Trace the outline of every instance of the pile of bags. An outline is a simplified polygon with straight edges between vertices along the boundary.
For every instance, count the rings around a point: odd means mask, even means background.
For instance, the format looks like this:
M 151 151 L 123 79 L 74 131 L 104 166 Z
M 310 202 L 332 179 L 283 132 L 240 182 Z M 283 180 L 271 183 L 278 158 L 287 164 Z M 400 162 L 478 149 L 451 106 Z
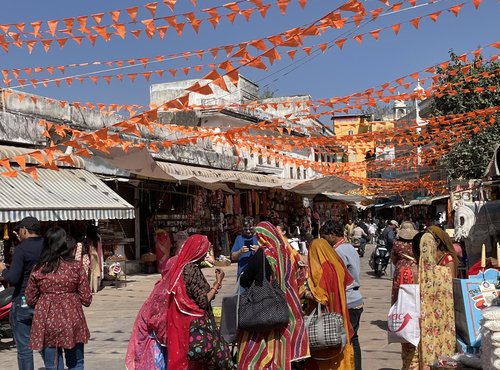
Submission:
M 500 369 L 500 306 L 492 306 L 482 310 L 483 318 L 481 322 L 481 333 L 482 337 L 481 342 L 481 361 L 483 370 L 487 370 Z

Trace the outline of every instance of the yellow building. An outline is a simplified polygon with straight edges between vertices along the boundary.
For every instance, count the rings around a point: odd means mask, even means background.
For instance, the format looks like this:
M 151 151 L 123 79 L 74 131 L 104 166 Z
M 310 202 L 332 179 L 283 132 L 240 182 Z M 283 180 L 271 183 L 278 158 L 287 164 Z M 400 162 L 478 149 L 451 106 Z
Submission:
M 334 132 L 337 137 L 353 136 L 352 140 L 347 141 L 345 145 L 343 145 L 345 153 L 343 162 L 352 163 L 352 169 L 347 172 L 350 177 L 360 178 L 377 177 L 370 173 L 369 162 L 373 158 L 390 160 L 394 158 L 394 145 L 377 140 L 376 135 L 373 140 L 367 140 L 366 137 L 356 137 L 356 135 L 394 130 L 394 123 L 391 121 L 372 121 L 371 115 L 363 114 L 354 114 L 352 115 L 332 116 Z

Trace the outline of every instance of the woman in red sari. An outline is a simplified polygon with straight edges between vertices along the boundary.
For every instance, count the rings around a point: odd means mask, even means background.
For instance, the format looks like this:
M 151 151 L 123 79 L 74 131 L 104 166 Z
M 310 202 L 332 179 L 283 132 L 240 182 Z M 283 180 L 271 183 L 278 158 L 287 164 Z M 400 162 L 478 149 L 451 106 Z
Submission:
M 218 369 L 229 369 L 233 367 L 227 346 L 213 324 L 213 315 L 211 310 L 210 301 L 214 298 L 221 286 L 224 274 L 221 270 L 216 270 L 216 281 L 211 288 L 205 279 L 197 263 L 204 258 L 209 248 L 210 244 L 206 236 L 198 235 L 192 235 L 186 241 L 181 248 L 178 255 L 170 259 L 162 272 L 163 277 L 155 286 L 149 297 L 143 305 L 137 316 L 132 332 L 126 357 L 126 366 L 128 370 L 202 369 L 203 365 Z M 201 349 L 205 358 L 194 357 L 190 347 L 190 332 L 197 326 L 211 321 L 210 329 L 214 329 L 211 333 L 207 333 L 207 347 Z

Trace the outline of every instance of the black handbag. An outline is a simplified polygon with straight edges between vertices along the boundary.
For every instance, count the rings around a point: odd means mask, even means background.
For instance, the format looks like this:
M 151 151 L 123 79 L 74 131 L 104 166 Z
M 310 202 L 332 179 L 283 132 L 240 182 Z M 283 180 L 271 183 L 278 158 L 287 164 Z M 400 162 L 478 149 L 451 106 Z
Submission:
M 229 343 L 236 343 L 238 334 L 237 323 L 237 301 L 238 297 L 236 293 L 235 295 L 226 296 L 222 298 L 222 305 L 221 320 L 220 331 L 223 338 Z
M 285 298 L 285 294 L 273 276 L 269 282 L 265 277 L 265 254 L 263 253 L 263 281 L 262 286 L 256 284 L 255 278 L 250 288 L 238 295 L 237 310 L 238 317 L 237 318 L 238 329 L 247 331 L 262 332 L 268 332 L 274 329 L 286 327 L 289 321 L 289 309 Z

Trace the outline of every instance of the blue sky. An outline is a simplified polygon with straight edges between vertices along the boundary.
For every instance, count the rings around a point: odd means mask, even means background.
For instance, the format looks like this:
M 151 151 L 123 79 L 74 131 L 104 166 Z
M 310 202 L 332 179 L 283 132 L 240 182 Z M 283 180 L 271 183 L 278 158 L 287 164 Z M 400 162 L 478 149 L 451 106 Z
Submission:
M 307 58 L 303 52 L 298 52 L 294 63 L 287 55 L 285 50 L 280 50 L 282 59 L 275 62 L 268 72 L 247 68 L 241 69 L 241 73 L 260 85 L 274 92 L 276 96 L 308 94 L 315 99 L 346 95 L 362 91 L 446 60 L 450 49 L 460 54 L 497 41 L 500 33 L 498 1 L 484 0 L 476 11 L 471 1 L 466 1 L 458 17 L 444 10 L 436 23 L 427 18 L 422 18 L 418 30 L 406 22 L 410 19 L 450 7 L 463 1 L 440 0 L 431 5 L 418 0 L 416 8 L 384 16 L 357 29 L 351 22 L 341 30 L 329 30 L 324 35 L 307 39 L 305 45 L 315 45 L 389 26 L 396 23 L 402 23 L 398 37 L 390 30 L 382 30 L 378 41 L 369 36 L 364 36 L 362 45 L 350 38 L 341 51 L 336 45 L 322 54 L 312 54 Z M 275 5 L 270 8 L 265 19 L 255 13 L 247 23 L 240 15 L 233 24 L 223 18 L 215 31 L 206 20 L 201 25 L 198 35 L 187 25 L 181 38 L 170 29 L 162 41 L 157 35 L 150 40 L 142 35 L 138 40 L 128 33 L 125 39 L 114 37 L 108 42 L 98 38 L 94 47 L 85 40 L 80 47 L 70 40 L 62 50 L 55 42 L 47 54 L 39 45 L 29 54 L 26 48 L 19 49 L 12 45 L 8 53 L 0 52 L 0 69 L 66 65 L 94 61 L 108 61 L 155 56 L 210 48 L 262 38 L 315 21 L 345 1 L 309 0 L 305 9 L 301 9 L 297 0 L 292 0 L 284 17 Z M 120 21 L 129 21 L 125 8 L 140 5 L 139 20 L 151 17 L 142 7 L 150 1 L 98 0 L 75 1 L 49 0 L 41 1 L 3 2 L 0 14 L 0 24 L 52 20 L 87 15 L 121 9 Z M 76 81 L 69 88 L 64 82 L 58 89 L 54 84 L 34 90 L 31 86 L 23 88 L 28 92 L 70 101 L 143 105 L 149 103 L 149 84 L 175 80 L 166 72 L 163 77 L 153 76 L 149 83 L 139 76 L 133 84 L 126 77 L 122 83 L 113 79 L 109 86 L 101 79 L 96 86 L 88 80 L 82 84 Z M 199 0 L 195 8 L 189 0 L 179 0 L 173 13 L 160 2 L 157 9 L 157 18 L 193 11 L 198 18 L 207 17 L 199 10 L 230 2 Z M 151 65 L 148 69 L 171 69 L 191 65 L 213 63 L 212 56 L 186 63 L 184 59 Z M 106 67 L 66 69 L 66 75 L 86 73 Z M 379 1 L 370 0 L 363 3 L 368 10 L 386 6 Z M 186 77 L 180 71 L 175 79 L 201 77 L 210 70 L 205 69 Z M 123 73 L 144 72 L 142 65 L 122 71 Z M 105 15 L 101 24 L 111 24 L 111 16 Z M 497 51 L 490 47 L 484 51 L 489 55 Z M 275 0 L 263 0 L 262 2 L 276 4 Z M 218 64 L 224 60 L 219 52 Z M 411 7 L 405 1 L 401 8 Z M 90 18 L 88 24 L 95 25 Z M 26 26 L 28 32 L 32 27 Z

